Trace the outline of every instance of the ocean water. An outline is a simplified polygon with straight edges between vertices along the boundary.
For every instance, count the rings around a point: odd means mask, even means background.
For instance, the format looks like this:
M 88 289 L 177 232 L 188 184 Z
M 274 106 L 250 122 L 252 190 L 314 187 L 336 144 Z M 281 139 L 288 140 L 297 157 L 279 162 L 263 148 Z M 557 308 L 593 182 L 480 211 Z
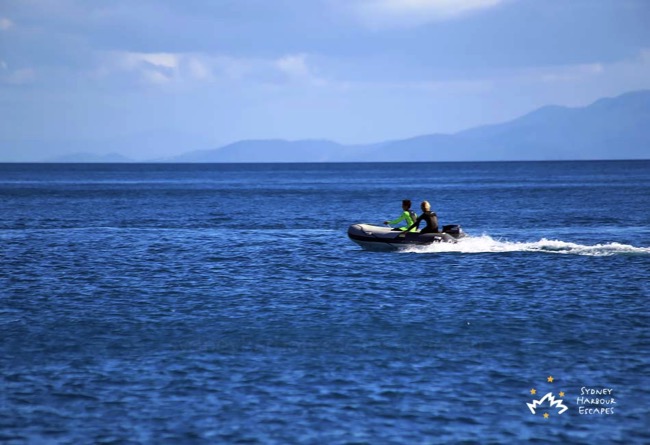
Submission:
M 253 444 L 650 443 L 650 402 L 650 161 L 605 162 L 167 165 L 0 165 L 0 444 L 242 443 Z M 346 238 L 347 226 L 360 222 L 375 224 L 398 216 L 403 198 L 430 201 L 442 224 L 459 223 L 470 236 L 457 245 L 441 244 L 390 252 L 367 252 Z

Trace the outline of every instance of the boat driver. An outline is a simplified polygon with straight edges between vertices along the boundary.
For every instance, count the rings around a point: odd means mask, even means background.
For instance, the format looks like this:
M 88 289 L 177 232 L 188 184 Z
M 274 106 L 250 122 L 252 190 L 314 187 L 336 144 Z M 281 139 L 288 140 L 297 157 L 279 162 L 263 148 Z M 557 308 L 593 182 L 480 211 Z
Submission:
M 431 211 L 431 207 L 429 201 L 423 201 L 421 204 L 421 208 L 423 212 L 414 222 L 412 225 L 408 226 L 405 230 L 417 229 L 422 221 L 425 221 L 426 225 L 420 232 L 421 234 L 430 233 L 439 233 L 438 223 L 438 219 L 436 213 Z

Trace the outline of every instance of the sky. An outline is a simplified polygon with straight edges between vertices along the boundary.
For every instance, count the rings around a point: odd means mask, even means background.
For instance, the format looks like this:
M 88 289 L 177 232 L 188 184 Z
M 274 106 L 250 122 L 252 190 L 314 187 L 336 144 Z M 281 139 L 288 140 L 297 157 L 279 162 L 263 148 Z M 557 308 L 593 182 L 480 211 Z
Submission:
M 100 153 L 114 151 L 139 160 L 170 156 L 196 149 L 210 149 L 243 139 L 327 139 L 346 144 L 363 144 L 435 133 L 452 133 L 480 125 L 507 121 L 546 105 L 585 106 L 599 99 L 650 87 L 650 0 L 137 0 L 0 0 L 0 160 L 35 160 L 79 150 Z

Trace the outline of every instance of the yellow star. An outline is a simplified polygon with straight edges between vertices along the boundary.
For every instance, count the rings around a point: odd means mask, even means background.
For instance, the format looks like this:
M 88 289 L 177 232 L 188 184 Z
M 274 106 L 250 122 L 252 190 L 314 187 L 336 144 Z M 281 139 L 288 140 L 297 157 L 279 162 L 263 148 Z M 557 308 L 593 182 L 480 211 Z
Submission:
M 530 393 L 534 395 L 537 392 L 536 389 L 534 389 L 534 388 L 530 390 Z
M 552 376 L 549 376 L 547 379 L 548 382 L 550 383 L 554 382 L 552 381 L 554 380 Z
M 544 415 L 543 415 L 545 419 L 548 419 L 549 418 L 549 414 L 548 413 L 544 413 Z
M 562 391 L 560 391 L 559 394 L 560 397 L 564 397 L 565 393 Z

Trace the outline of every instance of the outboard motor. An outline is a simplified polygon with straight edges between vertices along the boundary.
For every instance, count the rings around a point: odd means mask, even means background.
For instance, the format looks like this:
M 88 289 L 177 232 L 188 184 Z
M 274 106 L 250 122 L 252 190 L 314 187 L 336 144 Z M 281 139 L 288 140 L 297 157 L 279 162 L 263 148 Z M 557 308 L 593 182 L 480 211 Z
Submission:
M 456 224 L 451 224 L 453 225 L 444 225 L 442 231 L 451 235 L 459 235 L 463 232 L 461 226 Z

